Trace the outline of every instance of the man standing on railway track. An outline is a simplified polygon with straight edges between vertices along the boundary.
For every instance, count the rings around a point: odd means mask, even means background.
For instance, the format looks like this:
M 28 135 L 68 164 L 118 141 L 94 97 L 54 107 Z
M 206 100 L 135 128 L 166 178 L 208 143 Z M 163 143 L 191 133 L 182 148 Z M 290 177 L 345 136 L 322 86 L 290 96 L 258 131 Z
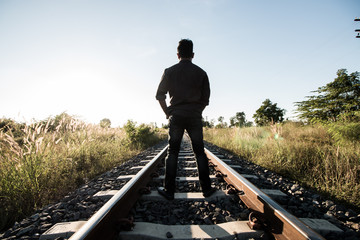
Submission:
M 209 103 L 210 91 L 209 81 L 206 72 L 191 62 L 194 56 L 192 40 L 187 39 L 182 39 L 179 43 L 177 50 L 177 55 L 180 62 L 166 69 L 163 74 L 156 94 L 156 98 L 159 102 L 166 116 L 169 120 L 169 147 L 167 156 L 165 162 L 165 184 L 164 188 L 159 188 L 158 192 L 168 200 L 174 199 L 175 183 L 177 168 L 178 155 L 184 131 L 186 130 L 191 140 L 193 150 L 196 158 L 200 184 L 204 196 L 207 197 L 214 193 L 215 189 L 211 187 L 209 172 L 208 160 L 204 150 L 202 122 L 202 113 L 204 109 Z M 171 100 L 168 107 L 165 99 L 168 92 Z

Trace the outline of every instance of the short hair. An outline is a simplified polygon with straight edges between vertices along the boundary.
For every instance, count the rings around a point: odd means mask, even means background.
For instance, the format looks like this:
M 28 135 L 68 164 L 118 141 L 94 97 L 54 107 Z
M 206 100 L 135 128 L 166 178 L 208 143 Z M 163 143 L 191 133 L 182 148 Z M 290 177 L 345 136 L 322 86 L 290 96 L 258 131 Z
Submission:
M 179 54 L 181 58 L 191 58 L 193 55 L 193 42 L 189 39 L 181 39 L 179 42 L 178 48 L 177 49 Z

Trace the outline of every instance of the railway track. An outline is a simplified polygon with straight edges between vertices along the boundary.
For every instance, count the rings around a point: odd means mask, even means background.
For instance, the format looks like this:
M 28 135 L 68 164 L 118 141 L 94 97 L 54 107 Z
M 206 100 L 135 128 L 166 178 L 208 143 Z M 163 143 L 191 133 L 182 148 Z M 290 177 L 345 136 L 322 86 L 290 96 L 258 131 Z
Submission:
M 216 152 L 212 152 L 206 149 L 206 154 L 210 160 L 212 184 L 217 187 L 218 191 L 210 197 L 204 198 L 199 190 L 195 160 L 188 140 L 185 136 L 179 156 L 177 190 L 174 201 L 167 201 L 157 193 L 156 188 L 162 184 L 164 170 L 163 165 L 167 147 L 157 150 L 150 156 L 140 162 L 141 166 L 132 168 L 140 170 L 135 175 L 119 176 L 129 181 L 119 190 L 101 191 L 94 195 L 100 198 L 109 198 L 105 205 L 88 220 L 79 224 L 80 228 L 71 236 L 69 240 L 86 239 L 220 239 L 325 239 L 301 221 L 286 211 L 269 196 L 277 196 L 274 192 L 270 191 L 266 194 L 251 183 L 247 178 L 256 178 L 252 176 L 242 176 L 235 170 L 237 166 L 232 166 L 230 160 L 223 159 Z M 39 239 L 49 239 L 50 234 L 44 233 Z
M 157 187 L 162 186 L 164 171 L 164 160 L 166 153 L 165 143 L 150 148 L 121 165 L 88 182 L 56 203 L 47 206 L 0 234 L 0 239 L 26 239 L 30 240 L 47 239 L 134 239 L 297 239 L 323 239 L 317 232 L 321 233 L 326 239 L 359 239 L 358 227 L 360 215 L 353 211 L 323 198 L 313 192 L 305 190 L 296 184 L 260 167 L 245 161 L 211 144 L 207 144 L 206 154 L 210 160 L 212 185 L 219 191 L 207 199 L 202 196 L 197 178 L 196 164 L 188 139 L 184 138 L 181 151 L 179 155 L 177 190 L 174 201 L 167 201 L 156 192 Z M 329 220 L 332 224 L 320 222 L 314 219 Z M 297 218 L 285 211 L 283 207 L 297 216 Z

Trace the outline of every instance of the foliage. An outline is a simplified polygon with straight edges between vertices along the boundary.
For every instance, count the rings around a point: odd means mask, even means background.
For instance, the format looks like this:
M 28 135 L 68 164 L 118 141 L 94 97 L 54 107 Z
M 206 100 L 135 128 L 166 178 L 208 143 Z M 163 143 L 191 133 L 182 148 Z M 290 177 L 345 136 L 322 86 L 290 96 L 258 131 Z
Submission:
M 230 127 L 250 127 L 252 126 L 252 122 L 250 122 L 246 121 L 246 116 L 244 112 L 237 112 L 236 115 L 230 118 Z
M 84 127 L 85 123 L 81 121 L 74 116 L 69 115 L 65 112 L 62 113 L 53 117 L 49 117 L 48 119 L 38 122 L 43 125 L 47 125 L 47 131 L 51 132 L 55 132 L 55 131 L 64 133 L 70 130 L 73 131 L 77 129 L 80 129 Z
M 111 123 L 110 119 L 106 118 L 102 119 L 100 122 L 100 126 L 103 128 L 110 128 L 111 127 Z
M 246 117 L 244 112 L 237 112 L 235 116 L 230 118 L 230 127 L 236 127 L 234 126 L 240 127 L 244 126 L 246 122 Z
M 12 131 L 17 130 L 18 125 L 12 120 L 10 119 L 2 118 L 4 119 L 0 119 L 0 129 L 4 132 Z
M 336 135 L 334 140 L 333 134 L 329 134 L 328 126 L 320 125 L 303 125 L 299 123 L 288 122 L 283 124 L 274 124 L 269 126 L 261 127 L 222 129 L 205 129 L 204 136 L 205 140 L 233 152 L 250 161 L 293 179 L 327 194 L 339 200 L 360 208 L 360 164 L 359 160 L 360 156 L 359 124 L 349 123 L 343 123 L 340 125 L 336 125 Z M 337 136 L 342 141 L 351 141 L 351 144 L 337 144 Z
M 131 144 L 129 137 L 124 129 L 118 128 L 103 128 L 97 125 L 87 124 L 67 114 L 61 114 L 52 118 L 27 125 L 10 121 L 12 128 L 1 127 L 0 132 L 0 229 L 8 227 L 16 221 L 32 213 L 36 209 L 58 199 L 88 180 L 120 164 L 143 149 L 164 138 L 161 132 L 151 130 L 151 138 L 142 139 L 141 144 Z M 150 135 L 146 127 L 141 127 L 138 131 L 139 136 Z M 20 129 L 21 142 L 16 140 L 13 129 Z
M 222 124 L 224 120 L 224 117 L 222 116 L 221 115 L 218 119 L 219 123 L 221 123 Z
M 208 121 L 207 119 L 205 120 L 203 119 L 205 118 L 202 119 L 203 127 L 209 128 L 213 128 L 215 125 L 215 121 L 213 120 Z
M 273 104 L 269 99 L 266 99 L 262 104 L 260 107 L 253 116 L 257 125 L 262 126 L 268 125 L 271 123 L 279 123 L 283 122 L 284 118 L 285 110 L 280 108 L 278 108 L 276 103 Z
M 0 119 L 0 131 L 2 131 L 4 133 L 11 133 L 15 141 L 20 144 L 22 143 L 22 137 L 23 133 L 22 129 L 24 128 L 25 124 L 20 124 L 10 119 L 5 118 L 1 118 L 3 119 Z
M 136 122 L 132 121 L 133 120 L 128 120 L 126 124 L 123 127 L 125 131 L 128 138 L 128 145 L 139 148 L 137 147 L 142 147 L 149 143 L 151 143 L 156 142 L 157 138 L 155 133 L 155 129 L 150 126 L 145 124 L 141 124 L 138 126 L 136 126 Z
M 326 125 L 328 129 L 328 131 L 336 142 L 339 145 L 356 144 L 360 142 L 360 122 L 346 122 L 336 121 L 338 122 L 329 123 Z
M 224 121 L 224 117 L 222 116 L 221 115 L 218 119 L 219 124 L 218 124 L 214 127 L 219 128 L 226 128 L 227 127 L 227 123 L 225 122 Z
M 360 110 L 360 87 L 359 72 L 355 72 L 348 75 L 346 69 L 341 69 L 337 71 L 337 77 L 331 82 L 322 87 L 319 87 L 316 91 L 312 91 L 317 95 L 310 96 L 309 95 L 305 101 L 295 103 L 300 118 L 311 122 L 315 122 L 319 121 L 324 122 L 330 121 L 335 122 L 339 120 L 339 116 L 347 114 L 349 118 L 353 117 L 352 113 Z

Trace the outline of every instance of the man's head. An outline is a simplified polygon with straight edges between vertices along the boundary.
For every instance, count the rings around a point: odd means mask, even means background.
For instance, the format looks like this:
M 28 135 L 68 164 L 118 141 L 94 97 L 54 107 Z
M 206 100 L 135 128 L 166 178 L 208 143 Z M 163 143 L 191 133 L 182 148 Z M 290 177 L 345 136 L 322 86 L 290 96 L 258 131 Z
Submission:
M 185 59 L 192 59 L 194 57 L 193 48 L 193 42 L 189 39 L 183 39 L 179 41 L 179 44 L 177 49 L 178 53 L 178 58 Z

